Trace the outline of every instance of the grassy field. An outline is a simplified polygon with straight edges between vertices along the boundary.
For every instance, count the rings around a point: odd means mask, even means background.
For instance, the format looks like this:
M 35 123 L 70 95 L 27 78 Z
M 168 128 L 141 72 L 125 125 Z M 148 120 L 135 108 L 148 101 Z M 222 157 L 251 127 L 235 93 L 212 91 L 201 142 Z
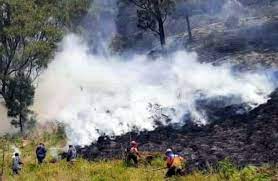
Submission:
M 161 170 L 155 171 L 153 170 L 164 166 L 164 162 L 162 157 L 154 160 L 151 165 L 145 166 L 144 164 L 140 164 L 139 168 L 128 167 L 121 160 L 117 160 L 93 162 L 89 162 L 79 158 L 74 164 L 70 164 L 63 160 L 56 163 L 50 163 L 53 158 L 50 153 L 53 152 L 52 148 L 61 148 L 65 146 L 65 142 L 60 137 L 46 134 L 38 141 L 25 141 L 23 142 L 19 139 L 13 139 L 5 143 L 7 149 L 5 159 L 5 164 L 3 180 L 36 181 L 77 181 L 81 180 L 104 181 L 116 180 L 123 181 L 152 181 L 165 180 L 164 175 L 166 170 Z M 247 181 L 264 181 L 278 180 L 278 171 L 277 167 L 267 165 L 260 167 L 249 166 L 242 169 L 238 169 L 232 164 L 227 161 L 221 161 L 217 169 L 212 169 L 205 171 L 196 171 L 183 177 L 178 177 L 169 179 L 167 180 L 196 181 L 220 181 L 224 180 Z M 18 176 L 13 176 L 10 168 L 12 155 L 14 146 L 20 148 L 22 158 L 24 165 L 20 175 Z M 49 149 L 48 155 L 45 163 L 41 165 L 37 165 L 34 152 L 35 148 L 39 141 L 44 142 Z M 2 166 L 2 157 L 0 163 Z

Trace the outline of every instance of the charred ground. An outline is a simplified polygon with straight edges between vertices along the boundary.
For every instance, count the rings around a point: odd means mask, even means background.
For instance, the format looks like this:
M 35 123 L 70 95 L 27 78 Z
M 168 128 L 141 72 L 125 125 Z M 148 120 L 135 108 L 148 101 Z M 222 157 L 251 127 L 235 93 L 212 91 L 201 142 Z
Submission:
M 98 159 L 117 158 L 122 158 L 124 150 L 132 138 L 139 142 L 141 151 L 160 152 L 164 152 L 166 148 L 171 147 L 178 153 L 187 157 L 190 168 L 203 168 L 214 165 L 220 160 L 228 158 L 237 164 L 242 166 L 249 164 L 278 163 L 278 89 L 271 96 L 268 102 L 243 115 L 236 115 L 231 119 L 219 120 L 205 126 L 198 126 L 192 123 L 188 123 L 182 127 L 178 128 L 174 126 L 160 127 L 153 131 L 133 132 L 111 139 L 108 137 L 100 137 L 96 143 L 81 149 L 81 155 L 90 160 Z M 224 109 L 223 114 L 227 114 Z

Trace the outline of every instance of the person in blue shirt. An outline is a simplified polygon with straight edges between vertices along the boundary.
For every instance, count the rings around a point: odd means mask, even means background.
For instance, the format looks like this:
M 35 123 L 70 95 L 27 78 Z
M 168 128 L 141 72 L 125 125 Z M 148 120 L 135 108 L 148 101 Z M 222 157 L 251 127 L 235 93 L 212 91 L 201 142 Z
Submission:
M 46 156 L 47 151 L 44 144 L 42 143 L 40 143 L 37 148 L 36 150 L 36 154 L 37 158 L 39 164 L 42 164 Z

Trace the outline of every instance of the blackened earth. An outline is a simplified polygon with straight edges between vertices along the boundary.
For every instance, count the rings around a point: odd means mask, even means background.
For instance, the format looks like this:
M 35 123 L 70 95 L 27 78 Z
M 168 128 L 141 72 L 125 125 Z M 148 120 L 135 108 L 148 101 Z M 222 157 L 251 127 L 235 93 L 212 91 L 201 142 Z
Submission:
M 86 159 L 91 160 L 116 158 L 120 159 L 123 158 L 124 151 L 131 140 L 136 140 L 140 145 L 139 147 L 141 151 L 154 152 L 159 152 L 163 153 L 169 147 L 173 148 L 176 152 L 186 157 L 191 168 L 205 168 L 209 166 L 215 166 L 218 161 L 228 158 L 236 164 L 242 166 L 249 164 L 260 165 L 266 163 L 274 164 L 278 162 L 278 89 L 271 94 L 269 101 L 265 104 L 258 107 L 247 113 L 242 114 L 213 122 L 205 126 L 198 126 L 193 123 L 188 122 L 185 126 L 176 128 L 175 126 L 159 127 L 153 131 L 133 132 L 120 136 L 116 137 L 112 139 L 105 136 L 99 138 L 97 142 L 89 146 L 79 149 L 80 154 Z M 225 114 L 224 108 L 222 113 Z

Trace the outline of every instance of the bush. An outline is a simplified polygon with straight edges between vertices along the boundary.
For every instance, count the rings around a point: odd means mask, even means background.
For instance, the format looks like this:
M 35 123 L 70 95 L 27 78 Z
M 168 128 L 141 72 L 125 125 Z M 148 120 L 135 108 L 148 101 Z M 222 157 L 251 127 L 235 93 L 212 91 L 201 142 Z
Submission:
M 218 167 L 218 171 L 221 178 L 227 180 L 239 180 L 240 177 L 239 172 L 235 165 L 227 159 L 224 160 L 219 162 Z

